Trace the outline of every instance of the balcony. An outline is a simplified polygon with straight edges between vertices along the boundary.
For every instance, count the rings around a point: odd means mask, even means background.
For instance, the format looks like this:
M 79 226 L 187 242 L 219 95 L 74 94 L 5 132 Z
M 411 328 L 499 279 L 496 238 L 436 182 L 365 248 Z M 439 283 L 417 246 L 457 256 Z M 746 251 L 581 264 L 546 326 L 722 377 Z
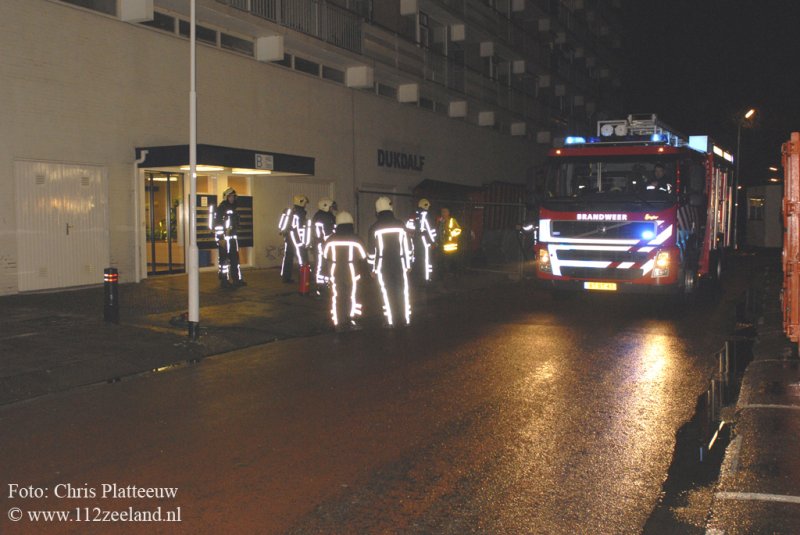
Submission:
M 319 39 L 336 46 L 360 54 L 362 50 L 362 20 L 359 15 L 324 0 L 216 0 L 220 3 L 249 13 L 255 16 Z

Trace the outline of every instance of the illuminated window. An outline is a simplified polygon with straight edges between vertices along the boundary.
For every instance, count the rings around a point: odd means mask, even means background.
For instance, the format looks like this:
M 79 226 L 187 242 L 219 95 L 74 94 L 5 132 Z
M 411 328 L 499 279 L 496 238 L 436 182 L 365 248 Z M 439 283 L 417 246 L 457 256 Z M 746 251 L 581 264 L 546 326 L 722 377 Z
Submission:
M 750 197 L 748 200 L 748 208 L 749 220 L 759 220 L 759 221 L 764 219 L 764 213 L 765 199 L 762 197 Z

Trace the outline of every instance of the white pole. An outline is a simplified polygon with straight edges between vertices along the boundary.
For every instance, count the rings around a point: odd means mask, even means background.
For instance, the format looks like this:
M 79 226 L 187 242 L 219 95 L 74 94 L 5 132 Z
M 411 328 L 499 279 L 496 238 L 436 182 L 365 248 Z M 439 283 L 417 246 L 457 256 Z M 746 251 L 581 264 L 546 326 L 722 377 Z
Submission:
M 199 266 L 196 230 L 197 180 L 196 170 L 197 160 L 197 120 L 196 69 L 196 0 L 191 0 L 190 33 L 190 156 L 190 163 L 189 227 L 188 287 L 188 319 L 189 339 L 194 340 L 198 339 L 199 329 Z

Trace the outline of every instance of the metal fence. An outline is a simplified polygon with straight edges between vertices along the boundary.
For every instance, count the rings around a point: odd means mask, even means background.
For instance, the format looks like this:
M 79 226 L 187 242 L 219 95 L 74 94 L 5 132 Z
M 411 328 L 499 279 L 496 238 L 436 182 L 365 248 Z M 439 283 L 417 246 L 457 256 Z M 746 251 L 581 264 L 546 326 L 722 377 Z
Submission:
M 463 229 L 459 241 L 459 265 L 466 269 L 506 273 L 510 275 L 522 276 L 533 256 L 533 235 L 522 231 L 522 226 L 528 216 L 524 202 L 505 202 L 496 198 L 468 199 L 429 195 L 424 195 L 431 203 L 431 215 L 433 220 L 438 219 L 442 207 L 447 207 Z M 387 196 L 393 200 L 395 216 L 402 221 L 406 221 L 414 215 L 420 195 L 387 191 L 361 189 L 357 191 L 356 198 L 357 227 L 360 235 L 365 238 L 369 227 L 375 220 L 374 204 L 378 197 Z

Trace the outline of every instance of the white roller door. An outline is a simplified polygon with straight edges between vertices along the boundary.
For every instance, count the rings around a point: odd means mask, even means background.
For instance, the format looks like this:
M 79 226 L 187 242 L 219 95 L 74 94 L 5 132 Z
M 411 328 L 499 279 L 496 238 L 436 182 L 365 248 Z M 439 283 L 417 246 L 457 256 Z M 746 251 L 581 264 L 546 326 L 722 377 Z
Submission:
M 102 283 L 103 269 L 109 264 L 109 244 L 106 173 L 105 167 L 30 161 L 15 161 L 19 291 L 26 291 L 59 288 Z

